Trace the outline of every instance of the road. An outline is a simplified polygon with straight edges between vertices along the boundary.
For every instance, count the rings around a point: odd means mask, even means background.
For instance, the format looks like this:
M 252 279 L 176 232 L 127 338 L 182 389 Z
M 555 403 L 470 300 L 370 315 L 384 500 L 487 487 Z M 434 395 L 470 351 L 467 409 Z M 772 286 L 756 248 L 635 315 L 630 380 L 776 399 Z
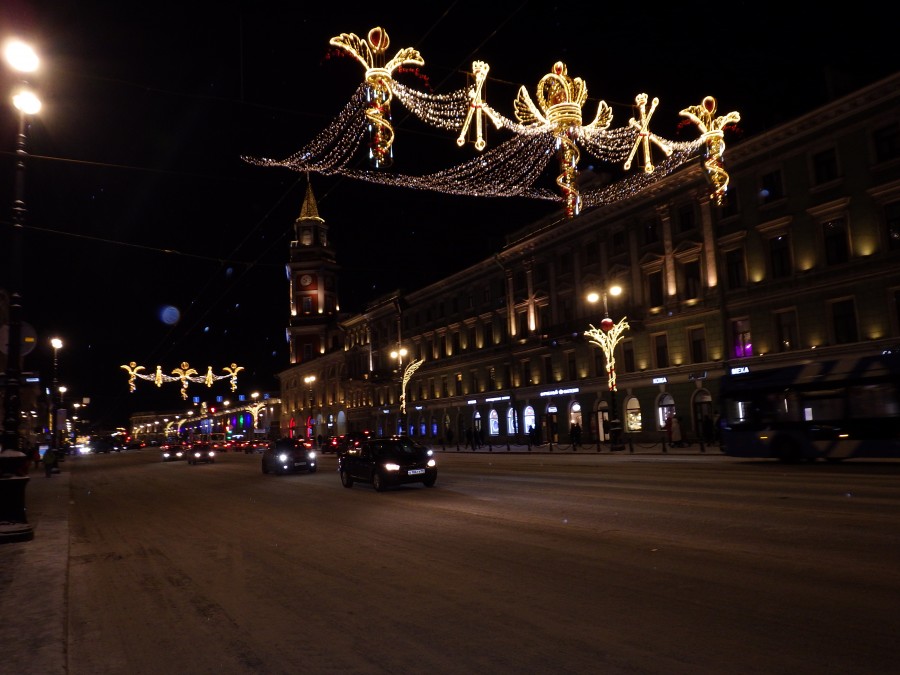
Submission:
M 286 476 L 262 475 L 258 455 L 224 454 L 213 466 L 161 462 L 154 451 L 145 450 L 113 455 L 79 457 L 65 463 L 71 482 L 67 658 L 69 675 L 188 673 L 194 674 L 367 673 L 598 673 L 602 675 L 704 673 L 897 673 L 900 584 L 900 462 L 793 465 L 735 460 L 718 455 L 496 454 L 440 453 L 437 487 L 409 486 L 378 494 L 368 486 L 341 487 L 333 455 L 323 456 L 318 473 Z

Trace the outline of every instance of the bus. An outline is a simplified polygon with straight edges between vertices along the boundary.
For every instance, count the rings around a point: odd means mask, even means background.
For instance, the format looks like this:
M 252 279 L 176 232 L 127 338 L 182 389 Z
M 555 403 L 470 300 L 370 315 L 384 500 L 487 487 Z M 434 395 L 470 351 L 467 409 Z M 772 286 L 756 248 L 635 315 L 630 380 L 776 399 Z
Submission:
M 732 367 L 721 381 L 719 430 L 722 442 L 722 451 L 729 456 L 751 458 L 772 458 L 787 462 L 813 461 L 821 458 L 832 462 L 850 458 L 900 458 L 900 348 L 862 356 L 827 358 L 790 366 L 763 368 L 752 365 Z

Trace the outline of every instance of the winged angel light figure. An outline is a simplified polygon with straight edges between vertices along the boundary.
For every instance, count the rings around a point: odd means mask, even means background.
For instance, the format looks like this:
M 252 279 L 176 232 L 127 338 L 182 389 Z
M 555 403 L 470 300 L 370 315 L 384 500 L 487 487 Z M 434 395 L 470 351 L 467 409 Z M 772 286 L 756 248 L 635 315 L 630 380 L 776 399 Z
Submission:
M 724 163 L 723 127 L 741 120 L 737 111 L 715 119 L 715 99 L 708 97 L 698 106 L 689 106 L 679 113 L 698 126 L 702 136 L 693 141 L 680 142 L 664 139 L 651 132 L 650 123 L 658 102 L 642 92 L 634 98 L 640 119 L 631 118 L 626 126 L 612 129 L 613 111 L 602 99 L 590 124 L 582 125 L 582 109 L 589 93 L 583 79 L 569 77 L 567 66 L 559 60 L 539 82 L 534 101 L 522 85 L 514 102 L 515 121 L 506 117 L 486 103 L 483 94 L 489 68 L 486 62 L 473 61 L 473 84 L 447 94 L 434 95 L 405 85 L 393 79 L 393 73 L 403 65 L 425 65 L 416 49 L 403 49 L 382 65 L 390 40 L 384 28 L 373 28 L 365 40 L 350 32 L 331 39 L 330 43 L 356 57 L 366 68 L 365 79 L 338 117 L 303 149 L 283 160 L 243 157 L 250 164 L 332 175 L 338 174 L 375 183 L 473 196 L 509 197 L 513 196 L 558 201 L 561 197 L 567 216 L 576 217 L 583 208 L 606 204 L 630 197 L 706 151 L 705 167 L 713 187 L 710 197 L 721 205 L 729 182 Z M 478 156 L 442 171 L 418 176 L 380 170 L 391 165 L 394 134 L 389 104 L 395 99 L 425 124 L 456 133 L 456 144 L 464 146 L 467 136 L 473 135 Z M 627 171 L 640 150 L 643 171 L 610 184 L 579 190 L 578 169 L 582 151 L 607 164 L 620 164 Z M 484 136 L 485 117 L 498 130 L 509 132 L 513 136 L 487 152 Z M 557 193 L 536 184 L 553 157 L 558 160 Z M 353 162 L 367 136 L 370 169 L 353 169 Z M 655 165 L 652 158 L 653 146 L 664 153 L 664 159 Z

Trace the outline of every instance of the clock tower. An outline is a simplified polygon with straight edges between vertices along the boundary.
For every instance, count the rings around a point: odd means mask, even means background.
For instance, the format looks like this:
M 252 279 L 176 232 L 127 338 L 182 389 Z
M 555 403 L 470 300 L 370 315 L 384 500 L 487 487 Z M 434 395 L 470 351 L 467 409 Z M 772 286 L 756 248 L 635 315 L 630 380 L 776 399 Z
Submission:
M 329 246 L 328 227 L 320 215 L 309 181 L 299 217 L 294 221 L 294 237 L 290 244 L 290 260 L 286 270 L 290 284 L 290 324 L 288 330 L 288 339 L 290 346 L 290 364 L 300 364 L 325 353 L 329 348 L 329 337 L 334 328 L 339 311 L 338 294 L 338 276 L 340 271 L 333 249 Z

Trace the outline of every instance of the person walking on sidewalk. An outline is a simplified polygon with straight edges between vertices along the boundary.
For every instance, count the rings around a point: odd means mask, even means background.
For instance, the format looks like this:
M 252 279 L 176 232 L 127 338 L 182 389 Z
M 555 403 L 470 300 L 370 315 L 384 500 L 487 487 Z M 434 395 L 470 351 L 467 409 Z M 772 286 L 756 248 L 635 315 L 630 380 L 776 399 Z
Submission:
M 45 452 L 43 458 L 44 469 L 46 477 L 51 477 L 53 471 L 57 466 L 58 460 L 55 448 L 48 448 Z

